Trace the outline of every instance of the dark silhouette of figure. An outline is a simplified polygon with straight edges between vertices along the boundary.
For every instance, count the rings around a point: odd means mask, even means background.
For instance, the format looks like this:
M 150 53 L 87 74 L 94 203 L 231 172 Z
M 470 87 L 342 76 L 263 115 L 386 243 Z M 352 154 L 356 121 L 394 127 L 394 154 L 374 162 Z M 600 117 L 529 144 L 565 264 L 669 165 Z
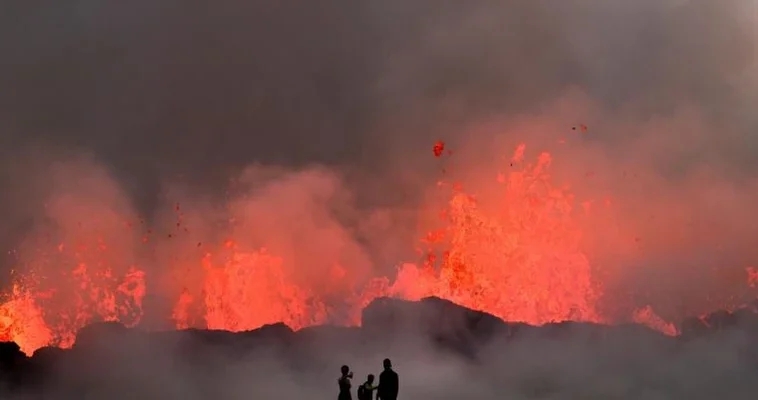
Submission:
M 375 378 L 373 374 L 369 374 L 367 377 L 367 381 L 360 385 L 358 389 L 357 394 L 358 400 L 373 400 L 373 391 L 379 387 L 373 385 L 374 380 Z
M 384 369 L 379 378 L 380 379 L 378 387 L 377 400 L 396 400 L 399 392 L 399 378 L 397 373 L 392 368 L 392 364 L 390 359 L 384 359 L 383 364 Z
M 339 390 L 338 400 L 352 400 L 351 389 L 351 380 L 353 375 L 348 366 L 344 364 L 341 368 L 341 376 L 338 380 Z

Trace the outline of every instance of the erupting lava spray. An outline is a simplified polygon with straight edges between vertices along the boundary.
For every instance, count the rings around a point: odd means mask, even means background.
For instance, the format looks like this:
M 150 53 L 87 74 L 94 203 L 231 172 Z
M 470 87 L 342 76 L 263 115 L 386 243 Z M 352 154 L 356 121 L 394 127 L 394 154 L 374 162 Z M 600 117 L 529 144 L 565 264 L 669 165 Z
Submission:
M 486 311 L 506 320 L 539 324 L 567 320 L 609 323 L 598 311 L 598 302 L 602 300 L 603 283 L 597 279 L 581 246 L 582 232 L 574 218 L 576 202 L 568 188 L 555 186 L 549 173 L 552 161 L 550 153 L 539 154 L 533 162 L 524 157 L 526 146 L 519 145 L 500 173 L 493 173 L 492 182 L 498 187 L 487 194 L 486 203 L 454 182 L 438 182 L 446 197 L 445 208 L 439 212 L 439 227 L 430 227 L 420 242 L 422 262 L 400 264 L 395 276 L 362 279 L 350 273 L 351 266 L 334 261 L 326 284 L 310 285 L 295 278 L 295 270 L 286 266 L 288 254 L 276 254 L 264 248 L 246 246 L 244 237 L 230 237 L 214 245 L 212 240 L 198 244 L 198 257 L 183 266 L 202 278 L 202 284 L 185 287 L 176 297 L 171 316 L 175 328 L 199 327 L 242 331 L 281 321 L 296 329 L 322 323 L 360 324 L 360 310 L 380 295 L 414 300 L 427 296 L 439 296 L 471 308 Z M 36 262 L 56 264 L 56 268 L 35 269 L 35 265 L 22 266 L 0 308 L 0 341 L 16 341 L 27 354 L 45 345 L 71 346 L 78 329 L 95 320 L 118 321 L 132 327 L 141 321 L 146 286 L 144 269 L 109 252 L 109 243 L 94 230 L 81 235 L 73 242 L 55 244 L 53 251 L 41 251 L 31 258 Z M 636 311 L 630 318 L 672 335 L 676 328 L 662 320 L 648 307 Z M 443 142 L 436 143 L 433 150 L 437 158 L 447 153 Z M 146 236 L 140 241 L 142 246 L 157 246 Z M 51 270 L 62 272 L 54 276 L 42 274 Z

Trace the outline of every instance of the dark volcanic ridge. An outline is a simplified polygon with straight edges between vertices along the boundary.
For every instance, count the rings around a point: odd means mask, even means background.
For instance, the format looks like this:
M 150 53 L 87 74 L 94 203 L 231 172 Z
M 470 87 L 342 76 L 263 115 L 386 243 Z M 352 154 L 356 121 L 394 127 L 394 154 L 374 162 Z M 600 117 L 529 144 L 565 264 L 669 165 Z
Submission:
M 550 343 L 589 349 L 598 347 L 633 349 L 652 348 L 663 354 L 674 354 L 690 342 L 738 333 L 750 338 L 758 338 L 758 313 L 754 304 L 734 312 L 719 311 L 704 317 L 687 319 L 681 325 L 681 336 L 669 337 L 642 325 L 630 324 L 613 326 L 574 322 L 553 323 L 540 326 L 506 322 L 488 313 L 472 310 L 443 299 L 431 297 L 417 302 L 386 298 L 376 299 L 362 311 L 362 327 L 316 326 L 294 331 L 284 324 L 267 325 L 255 330 L 235 333 L 226 331 L 191 329 L 179 331 L 153 332 L 127 328 L 116 322 L 96 323 L 79 330 L 73 349 L 40 348 L 30 358 L 23 354 L 14 342 L 0 343 L 0 371 L 5 387 L 12 391 L 37 392 L 47 387 L 66 388 L 67 393 L 79 393 L 108 380 L 114 365 L 130 365 L 137 363 L 136 368 L 150 369 L 154 365 L 166 365 L 165 360 L 170 357 L 172 368 L 191 367 L 211 376 L 231 363 L 267 359 L 276 360 L 278 368 L 302 372 L 314 371 L 335 373 L 341 364 L 359 359 L 381 359 L 389 354 L 402 359 L 417 352 L 434 353 L 473 367 L 487 365 L 494 357 L 519 343 Z M 745 356 L 753 360 L 752 349 Z

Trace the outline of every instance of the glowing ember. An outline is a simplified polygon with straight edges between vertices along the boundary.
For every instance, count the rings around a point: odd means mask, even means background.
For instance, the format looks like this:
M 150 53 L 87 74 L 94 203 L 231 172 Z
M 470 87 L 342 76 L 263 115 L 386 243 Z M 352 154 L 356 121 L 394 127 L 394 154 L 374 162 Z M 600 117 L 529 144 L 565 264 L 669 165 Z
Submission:
M 440 141 L 438 141 L 434 144 L 433 149 L 433 153 L 435 157 L 441 157 L 444 151 L 445 146 L 444 142 Z

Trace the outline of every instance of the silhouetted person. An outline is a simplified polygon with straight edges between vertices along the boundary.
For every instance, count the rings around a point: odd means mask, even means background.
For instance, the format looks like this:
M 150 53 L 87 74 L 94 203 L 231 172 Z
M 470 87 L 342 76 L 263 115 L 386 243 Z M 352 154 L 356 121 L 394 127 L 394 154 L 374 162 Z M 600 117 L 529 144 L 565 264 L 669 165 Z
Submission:
M 351 380 L 353 375 L 348 366 L 344 364 L 341 368 L 341 376 L 338 380 L 339 390 L 338 400 L 352 400 L 351 389 Z
M 397 373 L 392 370 L 392 365 L 390 359 L 384 359 L 383 364 L 384 369 L 379 378 L 380 379 L 378 387 L 377 400 L 396 400 L 399 392 L 399 378 Z
M 373 374 L 369 374 L 367 377 L 367 381 L 360 385 L 358 389 L 357 394 L 358 400 L 373 400 L 373 391 L 379 386 L 374 386 L 373 383 L 375 378 Z

